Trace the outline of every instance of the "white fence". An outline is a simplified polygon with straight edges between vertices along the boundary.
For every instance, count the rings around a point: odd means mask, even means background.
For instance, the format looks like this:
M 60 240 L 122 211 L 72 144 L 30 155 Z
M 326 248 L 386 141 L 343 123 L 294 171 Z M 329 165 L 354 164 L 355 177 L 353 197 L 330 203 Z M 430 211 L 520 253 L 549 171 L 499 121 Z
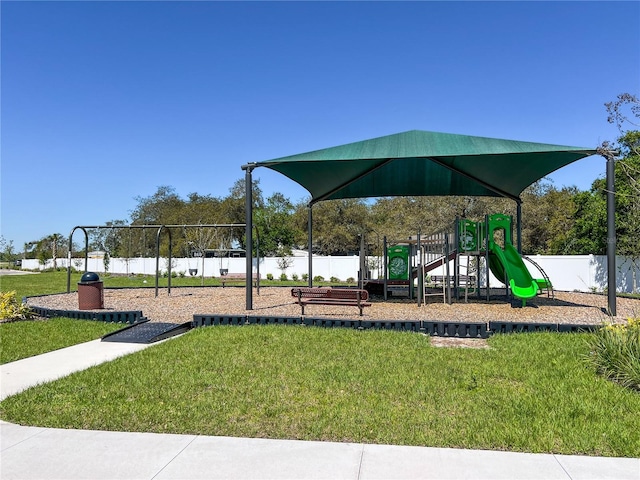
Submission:
M 229 273 L 244 273 L 246 269 L 246 258 L 173 258 L 171 270 L 178 274 L 183 273 L 188 276 L 191 271 L 197 270 L 197 276 L 214 277 L 220 277 L 220 269 L 225 269 Z M 321 276 L 328 281 L 333 277 L 343 281 L 352 278 L 357 280 L 359 267 L 359 256 L 329 257 L 319 257 L 313 256 L 313 277 Z M 283 259 L 275 257 L 261 258 L 259 268 L 262 280 L 266 278 L 269 273 L 277 280 L 284 272 L 290 280 L 294 274 L 299 278 L 308 273 L 308 257 L 286 257 L 290 264 L 286 269 L 282 270 L 278 264 Z M 156 258 L 109 258 L 108 272 L 114 274 L 132 274 L 155 275 L 156 267 Z M 30 270 L 41 270 L 54 267 L 52 261 L 47 261 L 46 265 L 41 265 L 37 259 L 22 260 L 22 268 Z M 89 257 L 87 271 L 105 273 L 104 257 Z M 71 259 L 71 266 L 77 270 L 84 271 L 84 258 Z M 161 258 L 159 262 L 160 271 L 165 273 L 168 269 L 168 258 Z M 57 259 L 56 266 L 67 268 L 68 262 L 65 258 Z M 252 262 L 256 271 L 256 259 Z M 376 272 L 372 272 L 373 278 L 376 278 Z
M 584 255 L 578 256 L 553 256 L 537 255 L 529 257 L 543 268 L 551 280 L 555 289 L 566 291 L 603 291 L 607 286 L 607 256 Z M 212 258 L 200 259 L 174 258 L 172 266 L 172 271 L 189 275 L 189 271 L 197 270 L 197 276 L 214 277 L 220 276 L 220 269 L 226 269 L 230 273 L 244 273 L 246 267 L 245 258 Z M 358 278 L 359 260 L 358 256 L 328 257 L 313 257 L 313 276 L 321 276 L 327 280 L 333 277 L 343 280 Z M 270 273 L 276 280 L 284 272 L 289 279 L 295 274 L 299 278 L 308 273 L 308 257 L 288 257 L 292 264 L 282 271 L 278 264 L 279 258 L 269 257 L 260 259 L 260 273 L 263 280 Z M 156 267 L 156 258 L 110 258 L 108 272 L 115 274 L 132 274 L 155 275 Z M 635 273 L 631 261 L 623 257 L 616 257 L 617 275 L 617 291 L 629 293 L 634 290 L 634 277 L 640 284 L 640 268 L 635 267 Z M 22 269 L 39 270 L 53 267 L 51 259 L 43 266 L 37 259 L 22 260 Z M 89 258 L 87 271 L 106 273 L 103 258 Z M 84 270 L 84 259 L 71 259 L 72 266 L 78 270 Z M 540 274 L 532 264 L 525 262 L 534 278 L 539 278 Z M 164 272 L 168 270 L 167 259 L 160 258 L 160 270 Z M 57 267 L 67 267 L 67 259 L 57 259 Z M 492 286 L 499 286 L 500 282 L 492 277 L 490 281 Z M 371 269 L 371 278 L 377 278 L 377 269 Z M 370 264 L 380 260 L 376 257 L 371 257 Z M 256 269 L 256 260 L 254 260 L 254 272 Z M 434 270 L 433 274 L 442 274 Z

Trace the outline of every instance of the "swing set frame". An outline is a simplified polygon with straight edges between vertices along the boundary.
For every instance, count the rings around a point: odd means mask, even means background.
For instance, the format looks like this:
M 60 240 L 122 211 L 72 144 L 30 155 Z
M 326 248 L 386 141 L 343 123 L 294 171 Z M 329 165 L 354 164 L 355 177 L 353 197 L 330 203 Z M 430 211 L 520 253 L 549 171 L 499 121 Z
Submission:
M 83 225 L 74 227 L 69 236 L 67 276 L 67 293 L 71 292 L 71 264 L 73 245 L 73 236 L 77 229 L 83 231 L 85 240 L 85 253 L 84 272 L 87 273 L 88 264 L 89 236 L 87 230 L 94 229 L 156 229 L 156 261 L 155 284 L 155 296 L 158 297 L 159 288 L 160 266 L 160 241 L 162 232 L 166 231 L 169 237 L 168 274 L 168 281 L 167 294 L 170 295 L 171 291 L 172 233 L 172 229 L 181 228 L 181 229 L 192 228 L 243 228 L 247 225 L 241 222 L 237 224 L 198 224 L 164 225 L 149 224 L 141 225 L 137 224 L 129 225 L 105 225 L 91 226 Z

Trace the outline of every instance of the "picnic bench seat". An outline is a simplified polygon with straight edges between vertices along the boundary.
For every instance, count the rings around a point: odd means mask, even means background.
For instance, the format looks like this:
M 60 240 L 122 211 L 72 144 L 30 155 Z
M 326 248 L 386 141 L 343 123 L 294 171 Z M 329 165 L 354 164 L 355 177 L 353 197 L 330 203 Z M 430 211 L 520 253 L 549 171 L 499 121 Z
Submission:
M 296 287 L 291 289 L 292 297 L 297 298 L 297 303 L 302 307 L 302 315 L 304 315 L 305 306 L 309 304 L 343 306 L 357 306 L 362 317 L 364 308 L 372 305 L 367 301 L 369 297 L 366 290 L 359 289 L 337 288 Z
M 223 289 L 226 283 L 237 282 L 246 282 L 246 273 L 229 273 L 222 276 L 221 275 L 220 280 L 222 283 Z M 255 286 L 259 277 L 255 272 L 252 276 L 252 279 Z

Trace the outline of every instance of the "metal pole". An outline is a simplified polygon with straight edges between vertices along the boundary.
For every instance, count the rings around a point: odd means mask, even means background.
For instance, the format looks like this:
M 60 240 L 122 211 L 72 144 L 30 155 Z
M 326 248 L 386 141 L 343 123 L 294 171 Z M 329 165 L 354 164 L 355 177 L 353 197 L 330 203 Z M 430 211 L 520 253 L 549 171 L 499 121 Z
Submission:
M 245 223 L 246 249 L 246 310 L 253 310 L 252 299 L 253 290 L 252 289 L 252 253 L 253 241 L 252 236 L 253 232 L 252 217 L 253 202 L 252 195 L 252 165 L 246 165 L 242 167 L 245 171 L 245 211 L 246 219 Z
M 517 250 L 520 255 L 522 255 L 522 211 L 521 202 L 520 198 L 517 202 L 517 207 L 516 211 L 517 221 L 516 229 L 517 233 Z
M 607 261 L 608 283 L 608 313 L 612 316 L 616 316 L 616 243 L 615 218 L 615 161 L 613 153 L 606 156 L 607 162 L 606 174 L 607 178 Z
M 485 244 L 486 242 L 485 251 L 485 258 L 486 280 L 486 300 L 490 302 L 490 275 L 489 258 L 490 236 L 493 232 L 489 232 L 489 224 L 488 215 L 485 215 Z
M 156 261 L 155 284 L 155 297 L 158 297 L 159 287 L 159 269 L 160 247 L 160 237 L 162 226 L 160 226 L 156 233 Z
M 169 296 L 171 293 L 172 270 L 172 236 L 171 229 L 168 228 L 167 230 L 169 237 L 169 242 L 168 263 L 168 290 L 167 292 Z
M 388 273 L 387 264 L 388 260 L 387 243 L 387 237 L 383 235 L 383 280 L 384 298 L 385 302 L 388 298 L 388 294 L 387 290 L 388 282 L 387 278 Z
M 421 239 L 421 234 L 419 229 L 417 236 L 417 242 L 418 264 L 416 272 L 417 272 L 417 304 L 419 308 L 422 305 L 423 287 L 423 277 L 424 259 L 422 250 Z M 411 284 L 413 281 L 411 277 Z
M 311 287 L 313 286 L 313 276 L 312 247 L 313 242 L 312 229 L 313 220 L 312 215 L 312 206 L 311 202 L 308 206 L 308 286 Z
M 161 234 L 162 230 L 166 228 L 166 230 L 169 236 L 168 267 L 168 288 L 167 292 L 169 296 L 171 292 L 171 282 L 172 270 L 171 266 L 172 260 L 172 238 L 171 229 L 166 227 L 167 226 L 163 225 L 158 228 L 156 236 L 156 264 L 155 287 L 155 296 L 158 297 L 159 283 L 159 273 L 160 269 L 159 265 L 160 255 L 160 242 Z
M 408 276 L 409 280 L 408 284 L 409 290 L 409 299 L 412 300 L 414 299 L 413 294 L 414 291 L 413 286 L 413 277 L 414 257 L 416 253 L 415 247 L 411 241 L 409 243 L 409 271 Z
M 257 227 L 256 228 L 256 259 L 257 257 L 256 266 L 256 288 L 258 296 L 260 295 L 260 248 L 259 231 Z
M 80 229 L 83 231 L 85 238 L 85 257 L 84 272 L 87 273 L 88 263 L 88 234 L 85 228 L 81 226 L 75 226 L 71 231 L 69 238 L 68 256 L 67 275 L 67 293 L 70 293 L 71 264 L 72 258 L 72 251 L 73 245 L 72 240 L 74 232 L 78 229 Z M 25 257 L 26 259 L 26 252 Z
M 358 289 L 364 289 L 365 271 L 365 238 L 363 232 L 360 236 L 360 244 L 359 267 L 360 271 L 359 280 L 359 284 Z
M 456 299 L 459 300 L 460 298 L 460 283 L 459 279 L 460 269 L 460 240 L 459 242 L 460 234 L 460 229 L 461 217 L 456 216 L 455 220 L 454 229 L 454 243 L 453 248 L 455 253 L 454 264 L 454 289 L 456 293 Z M 467 258 L 467 275 L 469 269 L 468 267 L 469 263 L 468 256 Z
M 452 298 L 450 276 L 449 254 L 450 252 L 449 235 L 445 233 L 445 263 L 447 292 L 445 300 L 446 303 L 451 304 L 452 302 Z

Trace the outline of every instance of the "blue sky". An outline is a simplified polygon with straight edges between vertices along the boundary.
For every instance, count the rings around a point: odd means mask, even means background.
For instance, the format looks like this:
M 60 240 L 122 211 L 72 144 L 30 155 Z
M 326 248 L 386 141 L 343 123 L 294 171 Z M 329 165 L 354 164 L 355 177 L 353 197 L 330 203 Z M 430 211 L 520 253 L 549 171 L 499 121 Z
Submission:
M 1 1 L 2 177 L 0 233 L 20 251 L 24 243 L 57 232 L 66 236 L 74 225 L 101 224 L 114 219 L 128 219 L 137 196 L 148 197 L 161 185 L 172 185 L 182 197 L 192 192 L 222 197 L 242 174 L 244 164 L 414 129 L 590 147 L 617 136 L 615 127 L 607 123 L 603 104 L 624 92 L 640 94 L 640 2 L 17 2 Z M 594 156 L 552 174 L 556 186 L 573 185 L 585 190 L 604 170 L 604 160 Z M 255 173 L 265 194 L 280 191 L 295 201 L 305 198 L 307 192 L 286 178 L 259 168 Z

